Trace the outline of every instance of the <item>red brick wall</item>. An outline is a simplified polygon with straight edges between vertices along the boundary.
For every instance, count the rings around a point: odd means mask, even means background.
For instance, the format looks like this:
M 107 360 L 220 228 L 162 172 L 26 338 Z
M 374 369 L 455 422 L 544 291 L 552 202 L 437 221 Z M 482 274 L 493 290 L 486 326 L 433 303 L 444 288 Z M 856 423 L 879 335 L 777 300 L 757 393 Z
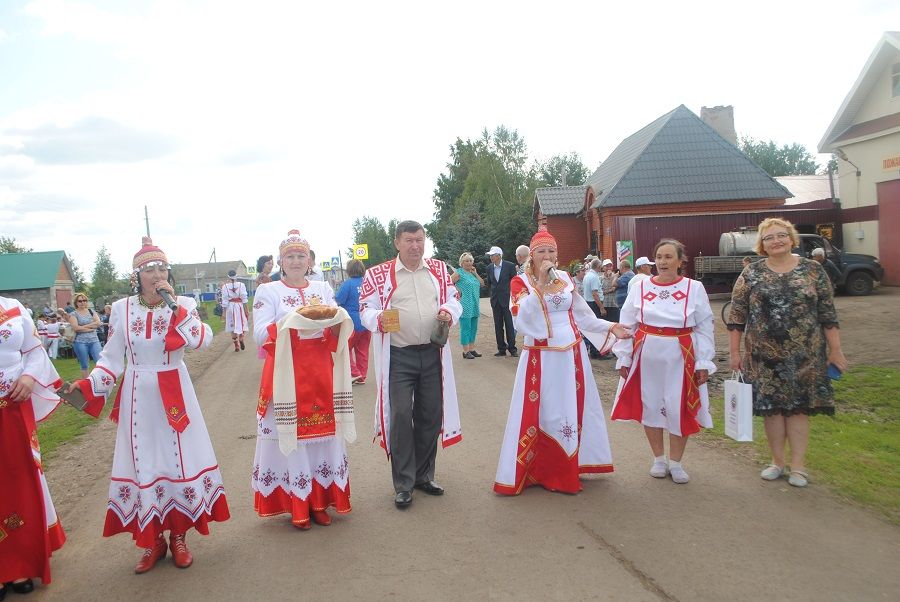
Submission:
M 560 265 L 566 265 L 574 259 L 583 259 L 589 247 L 589 241 L 586 237 L 585 219 L 581 217 L 570 215 L 553 215 L 546 217 L 546 227 L 555 238 L 558 246 L 558 260 Z

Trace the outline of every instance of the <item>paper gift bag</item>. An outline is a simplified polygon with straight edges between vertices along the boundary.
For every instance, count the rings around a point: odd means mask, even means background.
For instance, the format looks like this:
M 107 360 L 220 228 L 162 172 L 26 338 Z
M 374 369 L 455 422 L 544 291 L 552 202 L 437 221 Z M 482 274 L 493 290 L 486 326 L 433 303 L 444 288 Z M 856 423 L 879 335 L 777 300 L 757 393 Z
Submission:
M 732 373 L 732 378 L 724 381 L 724 388 L 725 394 L 724 405 L 725 435 L 739 442 L 748 442 L 753 440 L 752 385 L 743 381 L 742 372 Z

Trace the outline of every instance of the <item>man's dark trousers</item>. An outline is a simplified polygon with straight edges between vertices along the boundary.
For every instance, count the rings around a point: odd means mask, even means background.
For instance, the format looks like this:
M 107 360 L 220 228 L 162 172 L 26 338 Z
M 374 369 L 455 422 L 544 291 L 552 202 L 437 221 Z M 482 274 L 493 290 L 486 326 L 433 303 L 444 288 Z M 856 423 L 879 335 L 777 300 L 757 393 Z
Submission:
M 493 317 L 498 351 L 504 354 L 507 350 L 516 353 L 515 334 L 512 315 L 509 307 L 510 303 L 510 286 L 512 279 L 516 277 L 515 265 L 508 261 L 501 261 L 499 279 L 495 278 L 493 262 L 487 266 L 488 276 L 488 283 L 490 287 L 490 301 Z
M 390 442 L 392 476 L 395 492 L 412 491 L 414 485 L 428 482 L 434 479 L 437 445 L 442 423 L 443 408 L 442 401 L 442 370 L 440 348 L 432 344 L 390 348 L 389 388 L 390 400 Z

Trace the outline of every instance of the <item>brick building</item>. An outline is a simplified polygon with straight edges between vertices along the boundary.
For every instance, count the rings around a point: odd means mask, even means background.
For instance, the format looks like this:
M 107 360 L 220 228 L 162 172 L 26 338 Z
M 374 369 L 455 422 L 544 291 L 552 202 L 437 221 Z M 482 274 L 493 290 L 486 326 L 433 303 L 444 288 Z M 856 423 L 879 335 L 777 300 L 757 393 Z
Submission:
M 557 240 L 558 248 L 558 257 L 560 265 L 566 265 L 574 259 L 580 260 L 584 257 L 591 237 L 590 223 L 587 217 L 594 198 L 593 190 L 588 186 L 541 187 L 535 191 L 534 202 L 534 218 L 538 224 L 544 224 Z
M 0 254 L 0 295 L 18 300 L 23 303 L 28 303 L 36 313 L 47 303 L 53 309 L 63 307 L 73 298 L 74 288 L 72 267 L 65 252 L 57 251 Z

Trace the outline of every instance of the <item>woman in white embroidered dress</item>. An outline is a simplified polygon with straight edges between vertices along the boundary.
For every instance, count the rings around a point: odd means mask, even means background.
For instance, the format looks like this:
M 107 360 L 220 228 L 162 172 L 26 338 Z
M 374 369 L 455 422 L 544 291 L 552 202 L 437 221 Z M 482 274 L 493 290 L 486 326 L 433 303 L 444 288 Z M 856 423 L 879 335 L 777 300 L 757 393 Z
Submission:
M 597 318 L 582 297 L 575 292 L 575 285 L 564 271 L 557 270 L 557 243 L 542 225 L 530 242 L 531 258 L 523 274 L 518 275 L 511 283 L 511 309 L 516 330 L 525 336 L 524 351 L 519 361 L 494 487 L 495 492 L 505 495 L 518 495 L 526 486 L 539 485 L 551 491 L 577 493 L 582 489 L 579 476 L 583 474 L 613 472 L 613 467 L 604 414 L 582 334 L 590 335 L 599 349 L 608 349 L 614 336 L 631 336 L 620 325 Z
M 650 475 L 661 479 L 670 474 L 674 483 L 687 483 L 690 478 L 681 463 L 689 435 L 712 426 L 706 382 L 709 375 L 716 371 L 712 312 L 706 292 L 701 282 L 681 276 L 682 265 L 686 261 L 684 245 L 676 240 L 663 239 L 655 246 L 654 253 L 658 275 L 641 281 L 630 289 L 626 300 L 620 311 L 620 322 L 634 333 L 634 341 L 619 341 L 613 349 L 618 358 L 617 365 L 621 377 L 612 416 L 612 420 L 632 420 L 642 423 L 654 457 Z M 669 431 L 669 461 L 665 460 L 664 431 Z
M 208 346 L 213 335 L 209 326 L 201 322 L 193 298 L 176 296 L 177 309 L 172 311 L 158 292 L 165 289 L 174 298 L 169 267 L 165 254 L 147 237 L 133 260 L 136 294 L 112 304 L 107 343 L 88 379 L 76 383 L 88 401 L 87 414 L 98 416 L 118 377 L 124 373 L 110 418 L 118 424 L 104 536 L 127 532 L 144 551 L 134 571 L 140 574 L 148 571 L 168 553 L 163 531 L 170 531 L 169 549 L 178 568 L 187 568 L 193 561 L 184 536 L 191 527 L 206 536 L 209 522 L 228 520 L 229 514 L 222 478 L 191 378 L 183 361 L 185 348 L 202 349 Z
M 61 548 L 66 539 L 57 517 L 42 468 L 36 423 L 47 417 L 60 403 L 55 391 L 63 383 L 44 350 L 28 311 L 21 303 L 13 299 L 0 297 L 0 600 L 7 594 L 6 587 L 17 593 L 28 593 L 34 589 L 32 578 L 39 578 L 47 585 L 51 579 L 49 559 L 53 551 Z
M 333 390 L 319 391 L 331 387 L 331 355 L 334 332 L 300 330 L 297 340 L 292 342 L 292 348 L 310 354 L 315 361 L 298 367 L 306 374 L 296 373 L 297 390 L 297 447 L 285 455 L 280 448 L 274 406 L 272 402 L 276 330 L 285 317 L 304 306 L 323 305 L 337 307 L 331 287 L 325 282 L 308 280 L 307 275 L 310 264 L 309 243 L 299 235 L 299 231 L 291 230 L 279 247 L 280 280 L 262 284 L 257 288 L 253 310 L 253 331 L 256 342 L 266 353 L 258 402 L 258 429 L 251 485 L 255 496 L 254 506 L 260 518 L 288 513 L 294 526 L 304 530 L 311 528 L 310 518 L 323 527 L 332 523 L 327 510 L 331 506 L 339 513 L 350 513 L 349 467 L 343 437 L 335 435 L 334 409 L 306 406 L 312 399 L 299 391 L 304 379 L 314 380 L 323 402 L 331 402 Z

